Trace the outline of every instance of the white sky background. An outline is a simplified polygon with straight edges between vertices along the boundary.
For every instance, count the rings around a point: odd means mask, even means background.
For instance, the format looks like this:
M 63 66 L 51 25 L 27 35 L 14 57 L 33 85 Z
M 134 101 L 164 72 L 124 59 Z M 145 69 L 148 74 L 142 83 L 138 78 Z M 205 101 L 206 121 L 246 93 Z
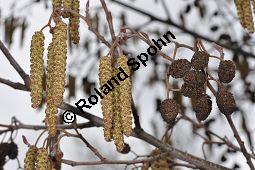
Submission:
M 31 108 L 30 95 L 28 92 L 18 91 L 0 83 L 0 112 L 1 116 L 0 123 L 9 124 L 13 115 L 24 124 L 41 124 L 44 117 L 44 109 L 38 113 Z M 147 132 L 152 133 L 151 121 L 162 127 L 165 126 L 158 113 L 155 117 L 155 111 L 154 100 L 155 96 L 160 97 L 161 99 L 165 97 L 165 91 L 162 86 L 142 87 L 149 76 L 144 76 L 152 73 L 153 68 L 149 65 L 146 67 L 140 67 L 134 85 L 133 92 L 135 103 L 140 106 L 139 110 L 142 126 Z M 17 3 L 18 6 L 14 7 L 15 15 L 24 16 L 29 16 L 29 27 L 26 32 L 24 48 L 19 48 L 19 37 L 20 33 L 18 29 L 14 35 L 13 43 L 10 49 L 11 53 L 26 72 L 29 73 L 29 49 L 31 37 L 35 31 L 39 30 L 42 26 L 46 24 L 50 15 L 51 9 L 45 10 L 43 3 L 36 4 L 28 8 L 19 9 L 29 2 L 29 0 L 24 0 Z M 194 138 L 190 133 L 190 126 L 186 123 L 180 123 L 174 130 L 172 141 L 176 147 L 188 152 L 202 157 L 201 147 L 201 141 L 198 137 Z M 103 140 L 102 128 L 83 129 L 82 133 L 91 144 L 98 148 L 103 155 L 109 155 L 113 159 L 120 155 L 120 159 L 132 158 L 133 154 L 125 155 L 121 155 L 116 153 L 113 143 L 108 143 Z M 61 142 L 61 148 L 64 153 L 64 158 L 79 161 L 95 160 L 91 153 L 80 140 L 69 138 L 64 138 Z M 41 131 L 37 132 L 29 130 L 19 130 L 16 140 L 19 146 L 19 157 L 22 164 L 27 148 L 22 141 L 21 135 L 25 135 L 30 143 L 34 143 L 38 135 Z M 22 82 L 22 80 L 8 62 L 2 53 L 0 53 L 0 77 L 6 78 L 16 82 Z M 147 11 L 157 16 L 164 18 L 165 14 L 160 5 L 155 5 L 153 0 L 137 0 L 134 5 Z M 153 147 L 131 137 L 126 140 L 137 154 L 148 154 Z M 231 140 L 235 142 L 233 137 L 225 120 L 218 121 L 212 128 L 222 136 L 229 134 Z M 149 26 L 158 28 L 162 32 L 167 29 L 175 33 L 178 42 L 191 44 L 191 39 L 182 34 L 177 33 L 175 29 L 166 27 L 156 23 Z M 198 21 L 197 14 L 193 12 L 188 18 L 187 26 L 191 28 L 195 27 L 197 32 L 207 35 L 207 30 L 202 26 L 197 26 Z M 140 15 L 132 12 L 124 11 L 128 14 L 127 22 L 132 26 L 137 26 L 148 19 Z M 177 16 L 176 12 L 187 1 L 176 2 L 172 0 L 166 2 L 172 16 Z M 9 11 L 11 4 L 15 1 L 0 0 L 0 9 L 2 9 L 2 16 L 9 15 Z M 231 166 L 233 161 L 243 162 L 243 169 L 247 168 L 243 157 L 240 153 L 239 156 L 222 165 Z M 87 26 L 81 21 L 80 31 L 82 35 L 89 34 L 94 41 L 95 36 L 87 30 Z M 92 107 L 89 112 L 98 116 L 102 117 L 100 106 L 99 104 Z M 122 8 L 114 4 L 108 5 L 113 14 L 113 19 Z M 83 170 L 92 169 L 92 166 L 84 167 L 71 167 L 63 164 L 63 170 L 76 169 L 74 170 L 85 169 Z M 7 170 L 11 170 L 17 167 L 16 161 L 9 161 L 4 168 Z M 221 155 L 222 149 L 218 149 L 214 157 L 208 156 L 211 161 L 215 162 L 219 162 L 220 158 L 216 156 Z M 76 98 L 69 102 L 73 105 L 80 98 L 89 98 L 79 91 Z M 186 50 L 177 53 L 179 57 L 186 56 L 193 54 Z M 91 0 L 91 12 L 94 14 L 93 7 L 99 5 L 99 1 Z M 254 112 L 254 106 L 245 102 L 244 106 Z M 49 42 L 50 38 L 48 30 L 45 30 L 46 38 L 46 46 Z M 137 54 L 143 52 L 147 46 L 136 48 Z M 94 169 L 112 169 L 112 166 L 99 166 Z M 77 54 L 75 53 L 68 55 L 68 64 Z M 3 26 L 0 26 L 0 40 L 4 39 L 3 30 Z M 165 50 L 171 55 L 173 46 L 169 45 Z M 215 117 L 218 111 L 215 106 L 210 116 Z M 81 0 L 82 14 L 87 1 Z M 78 72 L 72 69 L 67 71 L 74 74 Z M 157 137 L 161 137 L 163 132 L 159 131 Z M 144 90 L 142 94 L 138 96 L 140 89 Z M 85 53 L 80 53 L 84 58 L 87 57 Z M 226 52 L 226 58 L 229 59 L 230 55 Z M 253 116 L 250 120 L 250 125 L 252 125 Z M 85 119 L 79 119 L 78 122 L 83 122 Z M 114 21 L 117 29 L 119 24 Z M 237 29 L 240 29 L 240 25 L 236 25 Z M 236 87 L 237 91 L 242 85 Z M 147 28 L 141 30 L 146 32 Z M 95 80 L 98 78 L 95 73 Z M 162 58 L 161 63 L 165 62 Z M 129 3 L 131 1 L 122 1 Z M 251 129 L 255 127 L 250 126 Z

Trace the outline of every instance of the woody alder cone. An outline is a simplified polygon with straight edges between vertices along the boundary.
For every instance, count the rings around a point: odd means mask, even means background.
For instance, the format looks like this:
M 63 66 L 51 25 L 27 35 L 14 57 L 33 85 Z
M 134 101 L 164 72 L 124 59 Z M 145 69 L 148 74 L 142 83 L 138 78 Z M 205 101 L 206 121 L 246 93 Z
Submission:
M 197 53 L 196 51 L 192 57 L 191 62 L 192 67 L 197 70 L 201 70 L 205 68 L 208 64 L 209 60 L 209 54 L 207 52 L 203 51 L 197 51 Z
M 195 86 L 185 83 L 184 83 L 181 88 L 181 92 L 183 95 L 184 96 L 191 98 L 198 98 L 202 96 L 204 92 L 204 87 L 202 86 Z
M 184 82 L 190 85 L 196 86 L 200 86 L 204 85 L 205 81 L 206 81 L 206 77 L 204 73 L 201 71 L 194 70 L 190 70 L 184 77 Z
M 227 91 L 228 90 L 222 89 L 220 89 L 217 94 L 216 98 L 216 102 L 219 109 L 223 114 L 232 114 L 236 109 L 236 105 L 235 100 L 232 93 Z
M 209 115 L 212 109 L 212 104 L 211 97 L 206 94 L 201 97 L 196 99 L 194 99 L 192 101 L 192 106 L 194 111 L 195 111 L 197 119 L 201 121 L 206 119 Z
M 178 107 L 176 101 L 172 99 L 166 99 L 161 103 L 160 108 L 160 112 L 162 117 L 165 122 L 172 124 L 174 121 L 178 113 Z
M 220 81 L 224 83 L 230 83 L 233 79 L 235 76 L 235 68 L 236 70 L 234 62 L 230 60 L 223 60 L 225 61 L 221 61 L 218 68 L 218 76 Z
M 179 59 L 174 61 L 173 61 L 169 68 L 169 70 L 168 74 L 175 78 L 180 78 L 184 77 L 187 72 L 191 69 L 191 65 L 189 61 L 186 59 Z
M 10 149 L 8 155 L 9 158 L 12 159 L 16 159 L 18 155 L 18 148 L 17 144 L 13 143 L 15 142 L 10 142 L 12 143 L 9 143 L 9 147 Z

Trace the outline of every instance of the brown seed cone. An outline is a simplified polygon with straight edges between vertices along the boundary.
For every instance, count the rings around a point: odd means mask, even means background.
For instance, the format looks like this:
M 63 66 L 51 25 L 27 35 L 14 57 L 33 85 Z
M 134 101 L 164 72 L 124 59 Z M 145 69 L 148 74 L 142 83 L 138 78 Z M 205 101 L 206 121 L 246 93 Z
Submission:
M 219 87 L 219 89 L 217 93 L 216 100 L 217 105 L 220 111 L 224 114 L 232 114 L 237 108 L 234 97 L 232 93 L 227 91 L 224 87 Z
M 118 86 L 116 86 L 113 91 L 113 115 L 114 113 L 113 122 L 113 136 L 114 142 L 116 146 L 118 152 L 122 152 L 125 147 L 123 132 L 123 123 L 121 117 L 121 110 L 120 93 L 120 87 Z M 114 76 L 120 71 L 117 69 L 113 68 L 114 70 L 112 75 Z
M 32 107 L 35 108 L 36 108 L 41 104 L 42 100 L 43 86 L 42 87 L 43 71 L 43 58 L 44 44 L 44 40 L 45 38 L 43 32 L 39 31 L 38 31 L 33 34 L 30 47 L 30 64 L 31 62 L 30 69 L 30 80 L 31 80 L 30 84 L 31 94 L 30 92 L 31 97 Z
M 65 90 L 66 76 L 66 72 L 65 74 L 66 69 L 67 49 L 67 42 L 66 44 L 67 36 L 67 26 L 64 22 L 60 21 L 59 21 L 53 31 L 53 40 L 52 40 L 54 52 L 54 68 L 53 73 L 54 79 L 52 85 L 52 90 L 54 95 L 52 97 L 54 104 L 57 108 L 60 105 L 63 100 L 63 95 Z
M 184 96 L 191 98 L 197 98 L 201 97 L 204 93 L 204 87 L 202 86 L 193 86 L 186 83 L 184 83 L 181 88 L 181 92 L 183 95 Z
M 202 70 L 208 65 L 209 59 L 209 54 L 207 52 L 203 51 L 196 51 L 193 55 L 191 60 L 191 64 L 194 69 L 198 70 Z
M 184 77 L 187 72 L 191 69 L 191 65 L 189 61 L 186 59 L 179 59 L 174 61 L 173 61 L 169 68 L 168 73 L 170 75 L 175 78 L 180 78 Z
M 164 121 L 170 124 L 173 124 L 177 115 L 178 115 L 178 106 L 175 100 L 171 99 L 165 99 L 160 105 L 160 112 L 162 117 Z
M 9 147 L 10 149 L 8 155 L 9 158 L 12 159 L 16 159 L 18 155 L 18 147 L 16 143 L 12 142 L 10 144 L 9 142 Z
M 24 170 L 35 170 L 35 167 L 37 155 L 38 154 L 37 152 L 37 148 L 33 145 L 31 145 L 26 153 L 26 155 L 24 161 Z
M 113 118 L 113 92 L 111 91 L 106 95 L 105 95 L 103 99 L 101 101 L 103 117 L 104 127 L 104 136 L 106 141 L 111 141 L 112 137 L 112 131 L 111 133 L 112 128 Z M 111 79 L 112 75 L 112 71 L 111 60 L 109 57 L 100 57 L 99 66 L 99 83 L 101 88 L 104 84 L 107 84 L 107 81 Z
M 122 82 L 121 83 L 119 87 L 120 94 L 119 95 L 121 106 L 120 104 L 122 124 L 123 128 L 123 132 L 126 136 L 130 136 L 132 132 L 132 114 L 131 103 L 132 99 L 131 88 L 131 80 L 130 77 L 129 77 Z M 128 58 L 125 56 L 121 56 L 117 58 L 117 63 L 118 67 L 121 67 L 128 76 L 130 76 L 130 70 L 127 64 Z
M 235 0 L 235 2 L 234 0 L 237 11 L 238 16 L 241 24 L 243 28 L 246 28 L 245 21 L 244 13 L 242 0 Z
M 71 40 L 74 44 L 78 44 L 80 39 L 79 32 L 79 22 L 80 24 L 79 16 L 77 14 L 73 14 L 73 12 L 70 16 L 69 23 L 69 35 L 71 39 Z M 79 0 L 73 0 L 72 3 L 72 10 L 76 12 L 77 13 L 79 13 Z
M 206 76 L 205 76 L 204 72 L 195 70 L 190 70 L 184 77 L 184 82 L 190 85 L 195 86 L 203 86 L 206 80 Z
M 9 143 L 3 142 L 5 143 L 0 143 L 0 158 L 4 158 L 8 155 L 10 151 L 10 149 L 9 145 L 10 147 Z
M 243 10 L 244 14 L 245 23 L 247 30 L 248 28 L 249 33 L 254 33 L 254 25 L 252 12 L 252 8 L 250 2 L 250 0 L 243 0 L 242 3 Z
M 220 63 L 218 69 L 218 76 L 220 81 L 224 83 L 230 83 L 233 79 L 235 76 L 235 72 L 236 68 L 234 62 L 230 60 L 223 60 L 225 61 L 220 61 Z
M 49 157 L 48 158 L 48 153 L 46 149 L 44 148 L 39 148 L 37 152 L 38 156 L 37 154 L 36 161 L 36 170 L 51 170 L 52 166 L 51 168 L 51 161 Z
M 212 109 L 212 104 L 211 97 L 208 95 L 206 94 L 202 96 L 201 97 L 196 99 L 192 99 L 192 106 L 194 111 L 195 111 L 197 119 L 201 121 L 205 120 L 209 115 Z

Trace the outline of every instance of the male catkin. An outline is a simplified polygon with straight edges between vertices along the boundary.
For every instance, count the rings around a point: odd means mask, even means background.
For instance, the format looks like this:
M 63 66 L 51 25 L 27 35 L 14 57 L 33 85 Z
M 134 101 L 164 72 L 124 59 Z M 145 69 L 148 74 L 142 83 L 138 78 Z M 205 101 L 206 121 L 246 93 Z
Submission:
M 52 0 L 53 9 L 54 11 L 57 7 L 58 8 L 62 6 L 62 0 Z
M 132 98 L 130 72 L 130 70 L 127 64 L 128 58 L 125 56 L 121 56 L 117 58 L 117 63 L 118 67 L 121 67 L 129 77 L 123 82 L 120 85 L 119 89 L 120 91 L 119 95 L 121 106 L 120 104 L 121 112 L 121 117 L 122 121 L 123 131 L 126 136 L 130 136 L 132 132 L 132 115 L 131 104 Z
M 63 3 L 63 8 L 66 10 L 71 9 L 72 3 L 73 0 L 64 0 Z M 62 15 L 65 19 L 66 18 L 70 17 L 70 12 L 69 11 L 65 11 Z
M 47 150 L 44 148 L 39 148 L 37 152 L 38 154 L 36 158 L 36 170 L 51 170 L 51 164 L 50 159 L 49 159 Z
M 31 145 L 26 153 L 26 155 L 24 161 L 24 170 L 35 170 L 35 166 L 37 154 L 37 148 L 33 145 Z
M 250 0 L 243 0 L 242 5 L 243 3 L 243 7 L 245 22 L 245 24 L 247 28 L 250 33 L 254 33 L 254 24 L 253 19 L 252 10 L 250 2 Z
M 54 67 L 55 69 L 54 62 L 54 47 L 52 42 L 51 42 L 48 47 L 48 56 L 47 65 L 46 72 L 47 70 L 46 79 L 46 109 L 45 114 L 46 112 L 46 118 L 45 123 L 47 127 L 48 132 L 50 136 L 55 136 L 57 131 L 56 125 L 57 123 L 57 119 L 56 115 L 58 111 L 57 107 L 54 105 L 53 98 L 54 93 L 53 91 L 54 73 Z
M 124 122 L 122 122 L 121 114 L 121 110 L 120 93 L 120 87 L 118 86 L 116 86 L 113 91 L 113 115 L 114 113 L 113 122 L 113 136 L 114 142 L 116 146 L 118 152 L 121 152 L 125 147 L 123 132 L 123 126 L 122 126 Z M 114 69 L 113 74 L 113 76 L 117 74 L 119 72 L 118 69 Z
M 113 94 L 114 93 L 110 92 L 108 94 L 104 96 L 104 97 L 101 101 L 103 115 L 104 127 L 104 136 L 106 141 L 110 141 L 112 139 L 111 128 L 112 130 L 113 114 L 113 107 L 112 109 L 113 103 Z M 108 82 L 106 81 L 112 78 L 112 72 L 111 59 L 108 57 L 104 57 L 104 56 L 100 58 L 99 67 L 99 82 L 101 87 Z
M 37 108 L 41 103 L 42 99 L 43 85 L 42 87 L 43 69 L 43 58 L 44 44 L 44 40 L 45 38 L 43 32 L 39 31 L 36 31 L 32 37 L 30 49 L 30 63 L 31 61 L 30 70 L 30 77 L 31 83 L 30 81 L 31 97 L 32 107 L 35 108 Z
M 238 16 L 241 24 L 243 28 L 246 28 L 245 21 L 244 12 L 243 7 L 242 0 L 235 0 L 235 2 L 234 0 L 237 11 Z
M 55 106 L 58 107 L 61 103 L 63 99 L 63 95 L 65 90 L 66 76 L 66 72 L 65 74 L 66 69 L 67 49 L 67 42 L 66 44 L 67 36 L 67 26 L 64 22 L 60 21 L 59 21 L 53 31 L 53 40 L 52 40 L 54 52 L 54 71 L 53 69 L 54 80 L 52 84 L 52 90 L 54 94 L 52 98 Z
M 72 3 L 72 7 L 71 9 L 78 14 L 76 14 L 72 13 L 70 16 L 69 23 L 69 35 L 71 39 L 71 40 L 74 44 L 78 44 L 80 39 L 79 32 L 79 22 L 80 24 L 79 15 L 78 16 L 79 12 L 79 0 L 73 0 Z
M 45 114 L 46 112 L 46 117 L 45 122 L 48 132 L 49 136 L 54 137 L 56 135 L 57 131 L 57 126 L 56 128 L 57 122 L 57 116 L 56 116 L 58 112 L 58 108 L 56 106 L 51 104 L 47 104 Z

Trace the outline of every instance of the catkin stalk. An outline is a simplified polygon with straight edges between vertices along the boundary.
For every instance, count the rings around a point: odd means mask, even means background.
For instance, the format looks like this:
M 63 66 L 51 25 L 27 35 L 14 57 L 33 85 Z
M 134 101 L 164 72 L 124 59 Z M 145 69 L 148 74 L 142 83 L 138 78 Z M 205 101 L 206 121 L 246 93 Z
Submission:
M 120 95 L 119 97 L 121 105 L 120 104 L 121 113 L 121 117 L 123 129 L 123 131 L 126 136 L 130 136 L 132 132 L 132 114 L 131 103 L 132 99 L 131 95 L 131 80 L 128 76 L 123 82 L 121 82 L 119 89 L 120 93 L 118 94 Z M 121 56 L 117 58 L 117 63 L 118 67 L 121 67 L 127 75 L 130 76 L 130 70 L 127 64 L 128 58 L 125 56 Z
M 113 103 L 113 94 L 114 93 L 110 92 L 108 94 L 104 96 L 104 97 L 101 101 L 103 115 L 104 129 L 104 136 L 106 141 L 110 141 L 112 139 L 111 128 L 112 130 L 113 112 L 113 107 L 112 109 Z M 106 81 L 109 80 L 112 76 L 112 72 L 111 59 L 108 57 L 102 57 L 100 58 L 99 69 L 99 82 L 101 87 L 108 82 Z
M 45 38 L 42 32 L 41 31 L 37 31 L 32 37 L 30 49 L 30 63 L 31 61 L 30 70 L 30 77 L 31 83 L 30 81 L 31 97 L 32 107 L 35 108 L 36 108 L 41 104 L 42 100 L 42 96 L 43 88 L 42 84 L 43 74 L 43 58 L 44 44 L 44 40 Z

